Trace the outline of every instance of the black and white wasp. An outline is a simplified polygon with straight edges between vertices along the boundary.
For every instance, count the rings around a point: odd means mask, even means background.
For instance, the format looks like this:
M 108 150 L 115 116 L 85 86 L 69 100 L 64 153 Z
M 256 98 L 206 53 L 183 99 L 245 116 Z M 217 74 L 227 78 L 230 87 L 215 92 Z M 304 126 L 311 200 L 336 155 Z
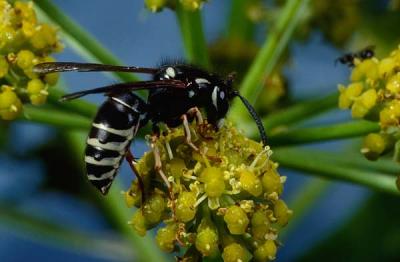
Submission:
M 61 62 L 52 62 L 35 65 L 34 72 L 41 74 L 74 71 L 80 72 L 107 71 L 129 72 L 151 74 L 154 78 L 149 81 L 145 81 L 121 83 L 73 93 L 62 97 L 62 101 L 75 99 L 90 94 L 104 93 L 108 98 L 100 107 L 94 120 L 88 136 L 85 157 L 87 176 L 90 182 L 103 194 L 107 194 L 122 162 L 125 157 L 136 175 L 140 184 L 140 174 L 136 173 L 133 162 L 134 158 L 129 149 L 130 145 L 138 130 L 151 121 L 154 135 L 152 138 L 156 139 L 160 123 L 164 123 L 169 127 L 176 127 L 182 124 L 184 125 L 187 143 L 195 149 L 195 145 L 191 143 L 188 123 L 196 117 L 198 121 L 202 121 L 199 109 L 203 109 L 206 113 L 208 122 L 217 128 L 219 128 L 228 111 L 230 101 L 235 97 L 239 97 L 257 124 L 262 142 L 266 145 L 266 136 L 264 128 L 259 117 L 254 109 L 246 99 L 233 89 L 233 74 L 225 79 L 196 67 L 184 64 L 174 64 L 164 65 L 158 68 L 150 68 L 108 65 L 87 63 Z M 155 168 L 170 190 L 171 186 L 162 171 L 160 158 L 157 148 L 152 147 L 155 155 Z M 132 91 L 144 89 L 149 90 L 146 102 Z
M 374 57 L 375 53 L 374 51 L 375 47 L 376 46 L 370 45 L 356 52 L 352 53 L 347 53 L 343 55 L 335 60 L 335 65 L 338 61 L 339 62 L 350 67 L 354 67 L 354 60 L 357 59 L 361 60 L 362 61 Z

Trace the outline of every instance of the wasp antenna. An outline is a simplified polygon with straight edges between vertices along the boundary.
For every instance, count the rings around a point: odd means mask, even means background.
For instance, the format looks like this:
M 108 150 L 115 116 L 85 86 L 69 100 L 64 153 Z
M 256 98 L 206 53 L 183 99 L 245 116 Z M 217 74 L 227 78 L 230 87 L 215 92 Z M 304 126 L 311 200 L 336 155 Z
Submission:
M 261 119 L 253 107 L 248 100 L 243 97 L 237 90 L 235 90 L 234 95 L 240 98 L 242 102 L 245 106 L 252 117 L 256 123 L 257 126 L 259 131 L 260 137 L 262 141 L 264 146 L 268 145 L 267 144 L 267 136 L 263 125 Z

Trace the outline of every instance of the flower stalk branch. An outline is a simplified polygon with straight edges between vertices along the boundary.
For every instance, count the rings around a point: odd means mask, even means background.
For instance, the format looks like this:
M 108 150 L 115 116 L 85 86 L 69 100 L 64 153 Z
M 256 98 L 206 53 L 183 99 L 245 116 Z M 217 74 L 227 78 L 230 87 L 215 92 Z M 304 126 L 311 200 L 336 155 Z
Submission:
M 210 63 L 208 54 L 206 41 L 203 29 L 201 14 L 200 10 L 193 11 L 187 10 L 179 3 L 177 3 L 176 10 L 176 14 L 178 22 L 181 32 L 183 42 L 185 50 L 185 55 L 188 61 L 189 62 L 201 66 L 205 68 L 210 68 Z
M 306 173 L 311 173 L 320 175 L 328 178 L 351 182 L 357 184 L 366 186 L 376 190 L 396 195 L 400 195 L 400 191 L 396 188 L 396 177 L 379 172 L 375 172 L 368 170 L 345 166 L 335 162 L 331 159 L 327 159 L 326 157 L 322 157 L 325 153 L 321 151 L 301 149 L 280 148 L 275 150 L 272 158 L 282 166 L 302 171 Z
M 276 64 L 278 59 L 286 47 L 303 12 L 310 0 L 289 0 L 284 7 L 275 27 L 270 31 L 266 41 L 260 50 L 256 58 L 245 76 L 240 89 L 242 95 L 248 99 L 251 103 L 255 102 L 262 88 L 260 84 L 271 72 Z M 244 111 L 240 109 L 239 103 L 235 102 L 230 113 L 230 119 L 235 122 L 239 122 L 240 119 L 246 118 Z

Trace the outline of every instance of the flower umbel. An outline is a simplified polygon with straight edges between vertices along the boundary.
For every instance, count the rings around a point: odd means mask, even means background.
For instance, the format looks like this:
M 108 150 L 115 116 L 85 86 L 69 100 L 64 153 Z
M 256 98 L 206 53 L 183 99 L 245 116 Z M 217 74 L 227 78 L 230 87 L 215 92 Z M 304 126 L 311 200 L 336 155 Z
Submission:
M 342 109 L 351 109 L 353 118 L 362 118 L 373 121 L 379 122 L 381 129 L 379 133 L 371 133 L 365 137 L 361 151 L 369 160 L 377 160 L 381 155 L 394 149 L 394 156 L 396 161 L 399 161 L 400 149 L 399 143 L 400 127 L 400 103 L 399 99 L 400 95 L 400 46 L 387 57 L 382 59 L 375 58 L 367 59 L 362 61 L 356 58 L 354 62 L 355 66 L 352 71 L 350 79 L 351 83 L 346 87 L 339 84 L 339 107 Z
M 32 71 L 33 66 L 39 63 L 54 61 L 49 55 L 54 52 L 62 51 L 62 46 L 56 35 L 56 30 L 48 24 L 38 22 L 34 11 L 32 2 L 26 2 L 16 1 L 12 4 L 5 0 L 0 0 L 0 97 L 0 119 L 11 120 L 17 117 L 21 112 L 23 108 L 23 103 L 29 102 L 34 105 L 39 105 L 45 103 L 48 93 L 47 88 L 57 83 L 58 75 L 54 73 L 43 76 L 39 76 Z
M 128 206 L 135 206 L 139 208 L 131 221 L 132 226 L 140 235 L 144 235 L 146 231 L 162 224 L 157 233 L 156 240 L 160 248 L 167 252 L 177 251 L 181 248 L 188 249 L 183 259 L 221 255 L 225 261 L 264 261 L 274 259 L 278 244 L 277 240 L 279 229 L 286 224 L 292 213 L 280 198 L 285 178 L 280 176 L 277 171 L 278 165 L 270 160 L 271 149 L 245 137 L 229 123 L 217 131 L 209 124 L 190 125 L 192 140 L 198 151 L 186 143 L 183 127 L 165 131 L 158 139 L 156 145 L 160 152 L 163 171 L 172 185 L 172 200 L 166 187 L 154 168 L 154 152 L 148 152 L 139 160 L 136 167 L 144 183 L 144 191 L 135 180 L 125 195 Z

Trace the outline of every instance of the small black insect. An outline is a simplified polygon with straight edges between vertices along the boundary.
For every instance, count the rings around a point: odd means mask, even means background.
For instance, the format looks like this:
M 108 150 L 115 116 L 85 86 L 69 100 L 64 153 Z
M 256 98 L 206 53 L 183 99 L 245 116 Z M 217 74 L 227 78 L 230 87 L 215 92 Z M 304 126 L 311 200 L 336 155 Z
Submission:
M 171 189 L 170 183 L 163 173 L 158 149 L 153 146 L 159 132 L 159 123 L 164 123 L 170 127 L 177 127 L 180 123 L 184 125 L 187 143 L 196 150 L 195 145 L 191 143 L 188 123 L 196 117 L 201 123 L 202 119 L 199 109 L 204 109 L 207 115 L 207 121 L 217 128 L 219 128 L 229 108 L 229 104 L 232 98 L 239 97 L 257 124 L 262 141 L 266 146 L 266 136 L 264 128 L 259 117 L 249 102 L 232 88 L 233 74 L 226 79 L 193 66 L 184 64 L 164 65 L 158 68 L 129 67 L 87 63 L 59 62 L 36 64 L 34 71 L 41 74 L 72 71 L 86 72 L 95 71 L 113 71 L 143 73 L 153 75 L 153 80 L 145 81 L 121 83 L 74 93 L 62 97 L 62 101 L 75 99 L 89 94 L 104 93 L 108 98 L 100 107 L 94 120 L 87 141 L 85 160 L 88 179 L 103 194 L 107 194 L 122 162 L 125 157 L 138 178 L 139 186 L 143 187 L 140 176 L 135 170 L 133 162 L 134 158 L 129 149 L 130 145 L 138 130 L 151 120 L 153 129 L 152 144 L 155 160 L 155 167 L 169 189 Z M 132 92 L 141 89 L 150 90 L 146 101 Z
M 347 53 L 340 57 L 335 60 L 335 66 L 337 62 L 339 62 L 350 67 L 354 67 L 354 61 L 356 58 L 362 61 L 362 60 L 369 59 L 373 57 L 375 53 L 374 52 L 375 47 L 371 45 L 370 45 L 357 52 L 353 53 Z

